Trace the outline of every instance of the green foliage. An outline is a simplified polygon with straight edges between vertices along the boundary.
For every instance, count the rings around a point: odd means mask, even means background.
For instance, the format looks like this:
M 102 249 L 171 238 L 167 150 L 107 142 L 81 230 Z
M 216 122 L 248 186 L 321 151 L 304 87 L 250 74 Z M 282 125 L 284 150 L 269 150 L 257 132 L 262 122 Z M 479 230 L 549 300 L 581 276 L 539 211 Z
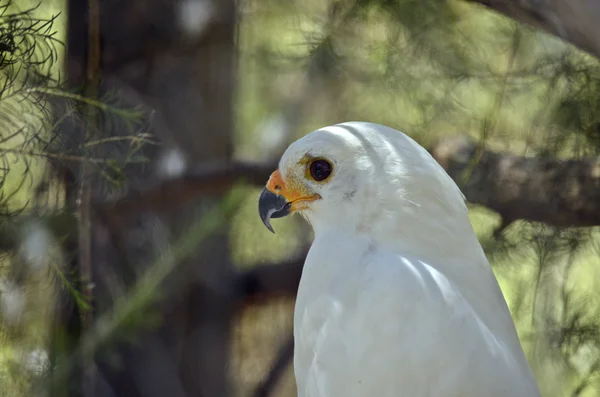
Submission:
M 48 367 L 49 359 L 47 351 L 57 290 L 63 290 L 83 313 L 91 309 L 79 289 L 78 275 L 64 268 L 72 253 L 61 250 L 66 235 L 75 231 L 73 215 L 65 210 L 63 170 L 74 173 L 83 164 L 90 164 L 91 176 L 109 189 L 123 189 L 126 182 L 126 168 L 142 165 L 147 162 L 143 147 L 154 142 L 146 130 L 146 114 L 140 106 L 132 106 L 121 101 L 122 95 L 111 92 L 99 98 L 88 98 L 63 88 L 59 79 L 63 54 L 60 18 L 61 4 L 54 2 L 29 7 L 24 1 L 16 3 L 5 2 L 0 4 L 0 227 L 0 318 L 0 382 L 3 395 L 20 396 L 31 395 L 33 388 L 39 386 Z M 92 127 L 82 114 L 82 105 L 96 110 L 99 122 Z M 61 344 L 58 329 L 55 346 L 68 345 L 65 334 Z M 104 133 L 116 128 L 117 123 L 121 135 L 113 136 Z M 33 365 L 30 357 L 38 354 L 41 363 Z M 44 225 L 38 218 L 43 215 L 48 223 Z M 128 320 L 133 327 L 136 317 L 132 316 Z
M 555 118 L 557 124 L 564 130 L 577 137 L 582 137 L 577 146 L 577 153 L 581 155 L 599 154 L 600 148 L 600 118 L 596 110 L 600 105 L 600 66 L 596 60 L 592 60 L 581 57 L 573 57 L 564 60 L 560 67 L 560 77 L 567 88 L 565 94 L 556 107 Z

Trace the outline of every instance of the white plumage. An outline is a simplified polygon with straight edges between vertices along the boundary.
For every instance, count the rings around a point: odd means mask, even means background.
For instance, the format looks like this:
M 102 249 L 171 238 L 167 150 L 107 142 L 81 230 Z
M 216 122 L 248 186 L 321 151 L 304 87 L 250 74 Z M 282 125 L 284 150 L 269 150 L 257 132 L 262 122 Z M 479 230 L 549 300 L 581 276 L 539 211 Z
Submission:
M 293 212 L 300 212 L 313 226 L 315 238 L 305 263 L 296 303 L 294 322 L 295 351 L 294 367 L 299 397 L 535 397 L 540 395 L 517 335 L 514 324 L 500 289 L 469 221 L 463 195 L 449 176 L 421 146 L 401 132 L 378 124 L 351 122 L 319 129 L 296 141 L 287 149 L 261 198 L 260 209 L 264 221 Z M 314 180 L 312 166 L 317 159 L 331 165 L 331 174 L 322 181 Z

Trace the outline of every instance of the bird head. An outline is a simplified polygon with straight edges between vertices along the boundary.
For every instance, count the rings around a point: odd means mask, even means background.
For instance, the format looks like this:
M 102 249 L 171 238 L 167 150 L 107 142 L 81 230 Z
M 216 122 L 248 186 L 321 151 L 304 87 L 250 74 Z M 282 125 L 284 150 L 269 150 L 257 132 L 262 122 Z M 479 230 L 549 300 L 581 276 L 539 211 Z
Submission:
M 302 214 L 312 225 L 318 219 L 334 218 L 346 205 L 356 200 L 356 193 L 367 191 L 368 165 L 360 158 L 364 154 L 360 140 L 342 129 L 330 128 L 316 131 L 295 142 L 286 150 L 279 163 L 279 168 L 272 173 L 259 199 L 259 213 L 265 225 L 273 232 L 269 219 L 282 217 L 294 213 Z
M 298 212 L 307 219 L 316 233 L 329 228 L 376 233 L 382 236 L 400 227 L 417 229 L 425 219 L 434 219 L 442 226 L 448 217 L 458 217 L 468 222 L 464 198 L 456 185 L 428 152 L 406 135 L 389 127 L 371 123 L 350 122 L 319 129 L 292 143 L 282 156 L 278 169 L 272 173 L 259 199 L 259 214 L 265 225 L 272 231 L 270 220 Z

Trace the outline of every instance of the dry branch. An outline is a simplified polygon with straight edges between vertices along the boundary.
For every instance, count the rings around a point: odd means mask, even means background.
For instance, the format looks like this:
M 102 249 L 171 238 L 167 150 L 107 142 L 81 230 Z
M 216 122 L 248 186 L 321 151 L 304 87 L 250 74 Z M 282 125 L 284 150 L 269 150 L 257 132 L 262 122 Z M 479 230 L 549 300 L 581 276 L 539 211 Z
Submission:
M 477 144 L 463 137 L 443 139 L 432 147 L 431 151 L 435 158 L 458 183 L 469 201 L 480 204 L 498 212 L 507 224 L 518 219 L 543 222 L 555 226 L 600 226 L 600 159 L 596 158 L 562 161 L 550 158 L 529 158 L 484 150 L 478 151 Z M 177 178 L 165 181 L 146 191 L 136 191 L 121 199 L 98 206 L 111 222 L 118 222 L 129 216 L 148 211 L 163 212 L 202 196 L 220 194 L 238 181 L 260 186 L 265 183 L 277 164 L 257 165 L 239 163 L 232 166 L 199 171 L 190 170 Z M 276 291 L 271 278 L 278 279 L 277 270 L 267 266 L 261 266 L 244 275 L 239 288 L 246 289 L 252 295 L 252 289 L 265 290 L 268 295 Z M 57 213 L 46 218 L 46 225 L 58 235 L 63 236 L 73 232 L 75 221 L 70 213 Z M 281 287 L 283 295 L 293 295 L 296 281 L 299 277 L 302 263 L 297 261 L 280 271 L 288 272 L 285 286 Z M 15 229 L 8 224 L 0 229 L 1 250 L 9 250 L 17 244 Z
M 236 287 L 242 305 L 257 304 L 267 301 L 274 297 L 290 297 L 294 298 L 296 295 L 305 259 L 305 254 L 293 259 L 282 263 L 261 265 L 240 273 L 237 278 Z
M 240 182 L 259 186 L 265 184 L 271 173 L 277 168 L 277 164 L 252 164 L 238 163 L 228 167 L 186 171 L 181 177 L 165 181 L 151 188 L 141 191 L 135 191 L 120 199 L 111 202 L 94 204 L 94 210 L 98 213 L 114 227 L 126 218 L 146 212 L 165 212 L 179 207 L 183 204 L 195 199 L 208 196 L 222 194 L 236 183 Z M 77 225 L 75 216 L 67 211 L 41 216 L 46 225 L 53 231 L 56 236 L 65 236 L 73 234 Z M 28 221 L 31 215 L 23 214 L 22 219 L 12 224 L 0 224 L 0 251 L 7 251 L 12 249 L 19 243 L 18 228 Z
M 464 137 L 444 138 L 433 147 L 431 153 L 457 183 L 469 201 L 485 206 L 497 212 L 502 216 L 504 224 L 520 219 L 542 222 L 550 225 L 562 227 L 575 227 L 600 225 L 600 158 L 585 158 L 565 161 L 544 157 L 530 158 L 480 149 L 477 144 Z
M 565 40 L 578 47 L 596 56 L 600 57 L 600 9 L 600 1 L 596 0 L 522 0 L 518 1 L 504 0 L 468 0 L 488 7 L 518 21 L 546 31 Z
M 222 194 L 236 182 L 242 182 L 255 185 L 265 184 L 271 173 L 277 168 L 277 164 L 263 165 L 239 163 L 219 168 L 186 171 L 182 176 L 165 181 L 154 187 L 144 191 L 131 192 L 129 195 L 114 202 L 103 204 L 102 208 L 112 219 L 122 219 L 129 216 L 151 211 L 156 212 L 161 212 L 176 208 L 189 201 L 202 197 Z

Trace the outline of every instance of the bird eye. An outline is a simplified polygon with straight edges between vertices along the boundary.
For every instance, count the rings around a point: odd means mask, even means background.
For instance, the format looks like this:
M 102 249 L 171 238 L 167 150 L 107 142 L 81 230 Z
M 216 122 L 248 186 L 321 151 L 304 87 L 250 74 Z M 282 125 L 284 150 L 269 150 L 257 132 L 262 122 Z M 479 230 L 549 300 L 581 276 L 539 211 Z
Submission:
M 321 160 L 316 160 L 311 163 L 309 168 L 311 177 L 316 181 L 323 181 L 329 177 L 331 173 L 332 169 L 331 165 L 328 161 L 320 159 Z

